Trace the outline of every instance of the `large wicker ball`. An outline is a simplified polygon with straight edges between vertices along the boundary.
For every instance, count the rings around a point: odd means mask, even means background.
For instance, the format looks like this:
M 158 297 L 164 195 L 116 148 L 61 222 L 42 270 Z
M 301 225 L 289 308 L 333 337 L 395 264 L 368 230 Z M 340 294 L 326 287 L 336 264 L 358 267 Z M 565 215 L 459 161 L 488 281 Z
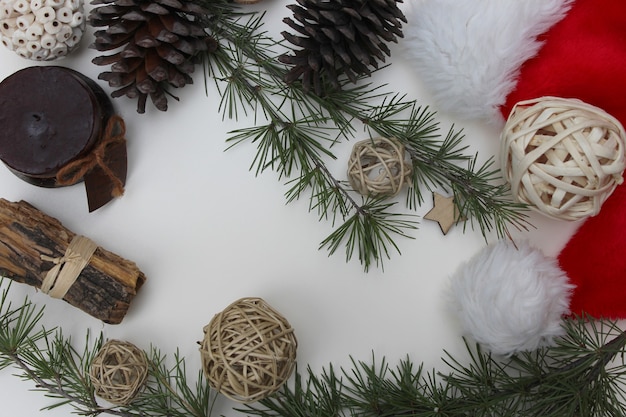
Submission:
M 148 374 L 148 363 L 145 353 L 132 343 L 116 340 L 109 340 L 102 347 L 94 359 L 90 369 L 90 378 L 95 390 L 95 394 L 101 398 L 117 405 L 127 405 L 133 400 L 146 381 Z
M 394 196 L 398 194 L 404 185 L 411 182 L 412 166 L 407 157 L 403 144 L 394 139 L 380 137 L 373 139 L 368 139 L 355 143 L 348 164 L 348 179 L 353 189 L 365 196 Z
M 513 195 L 517 200 L 550 217 L 565 220 L 576 220 L 596 215 L 604 202 L 623 179 L 622 175 L 625 167 L 624 152 L 626 135 L 620 122 L 601 109 L 578 100 L 549 97 L 536 99 L 517 103 L 512 110 L 502 134 L 501 162 L 505 177 L 510 182 Z
M 284 317 L 260 298 L 242 298 L 228 306 L 220 313 L 216 315 L 204 329 L 205 336 L 200 348 L 203 370 L 210 386 L 234 401 L 245 403 L 261 400 L 278 390 L 291 374 L 295 365 L 297 341 L 292 328 Z

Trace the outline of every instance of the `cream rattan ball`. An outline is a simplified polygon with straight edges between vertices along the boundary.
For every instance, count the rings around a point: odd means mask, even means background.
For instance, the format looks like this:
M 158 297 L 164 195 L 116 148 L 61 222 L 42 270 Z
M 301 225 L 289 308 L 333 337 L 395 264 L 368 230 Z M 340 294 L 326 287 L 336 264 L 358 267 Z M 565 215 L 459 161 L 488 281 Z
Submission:
M 578 100 L 549 97 L 544 97 L 517 103 L 512 110 L 502 134 L 501 162 L 505 177 L 510 182 L 513 195 L 517 200 L 550 217 L 565 220 L 576 220 L 596 215 L 604 202 L 623 179 L 622 175 L 625 167 L 624 154 L 626 135 L 619 121 L 601 109 Z
M 412 166 L 406 155 L 405 149 L 402 143 L 395 139 L 379 137 L 379 138 L 363 140 L 355 143 L 348 164 L 348 179 L 353 189 L 365 196 L 394 196 L 398 194 L 404 185 L 411 182 Z
M 203 370 L 210 386 L 230 399 L 242 403 L 249 403 L 263 399 L 277 391 L 290 376 L 295 365 L 297 342 L 293 329 L 284 317 L 260 298 L 243 298 L 236 301 L 217 314 L 204 329 L 205 336 L 200 348 Z
M 95 390 L 95 394 L 101 398 L 117 405 L 127 405 L 133 400 L 146 381 L 148 374 L 148 363 L 145 353 L 132 343 L 116 340 L 109 340 L 102 347 L 92 362 L 90 370 L 90 378 Z

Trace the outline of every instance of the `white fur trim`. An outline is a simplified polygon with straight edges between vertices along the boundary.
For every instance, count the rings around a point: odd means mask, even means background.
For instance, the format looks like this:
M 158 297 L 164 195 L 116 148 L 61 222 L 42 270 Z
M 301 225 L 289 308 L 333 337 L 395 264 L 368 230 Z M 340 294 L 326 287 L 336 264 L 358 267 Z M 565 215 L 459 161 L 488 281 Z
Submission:
M 466 119 L 504 120 L 497 110 L 515 86 L 522 63 L 536 55 L 541 45 L 536 39 L 538 35 L 544 33 L 564 16 L 574 0 L 413 0 L 414 4 L 406 9 L 408 23 L 403 31 L 405 36 L 402 45 L 409 62 L 413 65 L 418 76 L 433 96 L 435 103 L 441 110 Z
M 569 304 L 573 287 L 555 259 L 547 257 L 539 250 L 524 242 L 517 244 L 517 249 L 511 241 L 500 241 L 495 244 L 488 246 L 459 268 L 451 278 L 449 291 L 450 301 L 465 331 L 478 342 L 493 353 L 501 355 L 510 355 L 516 352 L 532 350 L 552 344 L 554 338 L 563 334 L 562 316 L 569 313 Z

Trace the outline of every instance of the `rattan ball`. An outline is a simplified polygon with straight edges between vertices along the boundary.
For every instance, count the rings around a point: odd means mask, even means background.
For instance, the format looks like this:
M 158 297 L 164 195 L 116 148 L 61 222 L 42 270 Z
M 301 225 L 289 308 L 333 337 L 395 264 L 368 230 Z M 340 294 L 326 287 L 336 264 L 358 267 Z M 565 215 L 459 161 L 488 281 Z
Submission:
M 127 405 L 133 400 L 146 381 L 148 374 L 148 362 L 145 353 L 132 343 L 116 340 L 109 340 L 102 347 L 94 359 L 90 369 L 90 378 L 95 390 L 96 395 L 105 400 L 117 405 Z
M 552 218 L 574 221 L 598 214 L 603 203 L 623 180 L 622 175 L 625 167 L 624 154 L 626 134 L 619 121 L 601 109 L 578 100 L 549 97 L 519 102 L 514 106 L 502 133 L 501 156 L 502 168 L 506 179 L 510 182 L 513 195 L 518 201 Z
M 263 399 L 277 391 L 290 376 L 295 365 L 297 342 L 293 329 L 284 317 L 260 298 L 243 298 L 234 302 L 214 317 L 204 329 L 205 336 L 200 348 L 203 370 L 210 386 L 228 398 L 241 403 L 249 403 Z
M 407 157 L 405 149 L 402 143 L 395 139 L 379 137 L 374 139 L 368 139 L 355 143 L 348 164 L 348 179 L 354 190 L 365 196 L 394 196 L 398 194 L 404 185 L 411 182 L 412 166 Z

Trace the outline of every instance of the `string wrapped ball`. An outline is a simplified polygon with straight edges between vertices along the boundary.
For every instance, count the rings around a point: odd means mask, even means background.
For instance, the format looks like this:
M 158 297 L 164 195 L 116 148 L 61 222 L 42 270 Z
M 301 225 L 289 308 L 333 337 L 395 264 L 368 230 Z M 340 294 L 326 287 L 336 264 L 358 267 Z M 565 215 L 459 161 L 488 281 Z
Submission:
M 261 400 L 277 391 L 290 376 L 295 365 L 297 342 L 293 329 L 284 317 L 260 298 L 243 298 L 236 301 L 214 316 L 208 325 L 204 327 L 204 339 L 200 348 L 203 370 L 210 386 L 228 398 L 241 403 L 248 403 Z
M 146 381 L 148 374 L 148 361 L 144 352 L 132 343 L 116 340 L 109 340 L 102 347 L 94 359 L 90 369 L 90 378 L 95 390 L 95 394 L 105 400 L 117 405 L 127 405 L 133 400 Z
M 625 167 L 624 152 L 626 134 L 619 121 L 601 109 L 576 99 L 544 97 L 517 103 L 512 110 L 502 133 L 501 163 L 505 178 L 510 182 L 513 195 L 518 201 L 527 204 L 533 209 L 553 218 L 573 221 L 598 214 L 603 203 L 623 180 L 622 175 Z
M 368 139 L 355 143 L 349 160 L 348 177 L 350 183 L 354 190 L 365 196 L 394 196 L 398 194 L 404 185 L 411 182 L 412 166 L 407 157 L 404 145 L 396 139 L 380 138 Z

